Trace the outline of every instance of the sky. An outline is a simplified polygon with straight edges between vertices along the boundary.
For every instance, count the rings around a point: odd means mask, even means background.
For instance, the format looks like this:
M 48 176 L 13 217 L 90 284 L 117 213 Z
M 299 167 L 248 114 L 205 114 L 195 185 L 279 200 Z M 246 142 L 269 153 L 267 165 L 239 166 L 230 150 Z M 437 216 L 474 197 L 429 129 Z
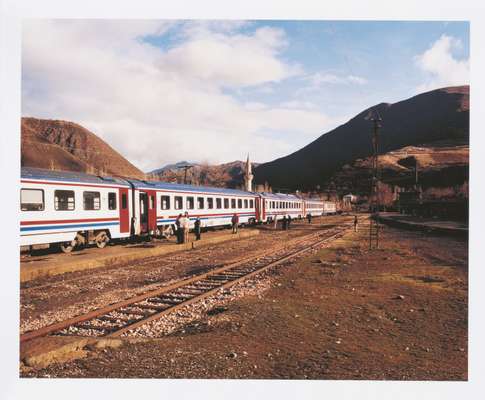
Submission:
M 436 88 L 469 83 L 469 24 L 464 22 L 308 21 L 244 21 L 56 19 L 24 20 L 22 40 L 22 116 L 74 121 L 94 132 L 139 168 L 147 172 L 176 161 L 219 163 L 245 159 L 249 152 L 252 162 L 266 162 L 290 154 L 372 106 L 382 102 L 393 103 Z

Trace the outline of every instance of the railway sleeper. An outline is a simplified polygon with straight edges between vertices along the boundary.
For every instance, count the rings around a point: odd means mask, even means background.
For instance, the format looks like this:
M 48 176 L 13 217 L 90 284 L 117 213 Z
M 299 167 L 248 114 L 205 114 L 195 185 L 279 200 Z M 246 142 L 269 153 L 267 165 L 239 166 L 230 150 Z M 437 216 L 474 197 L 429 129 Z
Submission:
M 206 287 L 208 287 L 212 289 L 217 287 L 221 285 L 219 284 L 221 283 L 208 280 L 204 280 L 196 283 L 196 285 L 200 285 Z
M 194 296 L 194 295 L 196 296 L 205 292 L 205 290 L 198 288 L 186 287 L 188 288 L 183 288 L 183 292 L 179 292 L 182 294 L 184 294 Z
M 122 323 L 131 321 L 132 320 L 128 318 L 116 317 L 111 316 L 107 315 L 103 315 L 103 316 L 98 317 L 99 320 L 104 321 L 118 323 Z
M 183 300 L 179 301 L 173 300 L 172 299 L 160 298 L 161 299 L 154 300 L 150 300 L 150 302 L 153 302 L 161 304 L 166 304 L 170 306 L 176 305 L 180 304 L 184 302 Z M 166 307 L 169 308 L 171 307 Z
M 165 307 L 164 306 L 147 304 L 137 306 L 143 309 L 149 310 L 162 311 L 167 309 L 170 308 L 169 306 Z
M 82 323 L 74 326 L 79 329 L 92 330 L 105 332 L 109 332 L 112 330 L 118 328 L 115 326 L 108 326 L 110 327 L 104 326 L 99 326 L 87 323 Z
M 145 312 L 141 311 L 128 309 L 124 308 L 125 309 L 117 310 L 118 313 L 121 313 L 127 315 L 135 315 L 143 317 L 146 317 L 150 315 L 150 313 Z M 135 306 L 133 307 L 137 307 L 139 306 Z

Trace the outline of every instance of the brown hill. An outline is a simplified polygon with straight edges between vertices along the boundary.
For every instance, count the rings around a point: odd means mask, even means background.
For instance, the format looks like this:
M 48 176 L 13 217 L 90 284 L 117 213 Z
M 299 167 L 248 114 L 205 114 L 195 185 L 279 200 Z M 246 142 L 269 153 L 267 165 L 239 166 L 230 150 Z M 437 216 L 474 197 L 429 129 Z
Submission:
M 382 154 L 408 146 L 418 146 L 423 143 L 432 143 L 437 141 L 450 140 L 468 144 L 469 134 L 469 85 L 435 90 L 421 94 L 395 104 L 381 103 L 362 112 L 348 122 L 321 136 L 313 142 L 298 151 L 287 156 L 261 165 L 255 169 L 255 179 L 257 183 L 267 182 L 274 187 L 305 190 L 327 186 L 335 173 L 345 165 L 353 163 L 357 159 L 363 159 L 371 155 L 371 140 L 372 124 L 369 118 L 371 112 L 378 112 L 382 119 L 382 128 L 380 132 L 380 148 Z
M 205 185 L 218 187 L 237 188 L 241 188 L 243 184 L 244 171 L 245 167 L 245 162 L 241 161 L 232 162 L 218 165 L 198 164 L 183 162 L 176 163 L 154 171 L 148 174 L 148 178 L 170 182 L 183 183 L 185 178 L 185 172 L 181 167 L 188 164 L 192 166 L 187 171 L 187 183 L 198 185 Z M 253 163 L 253 168 L 259 164 Z
M 395 189 L 400 188 L 408 189 L 414 187 L 417 181 L 424 194 L 440 198 L 447 197 L 468 197 L 469 145 L 461 141 L 440 141 L 418 146 L 408 146 L 379 155 L 379 163 L 381 170 L 380 182 L 382 191 L 391 194 Z M 353 163 L 344 165 L 332 178 L 332 183 L 342 192 L 349 192 L 364 196 L 369 192 L 372 169 L 371 158 L 356 159 Z M 417 177 L 415 168 L 417 165 Z M 387 200 L 392 200 L 392 196 Z
M 133 165 L 106 143 L 94 134 L 76 123 L 58 120 L 49 120 L 23 117 L 21 123 L 21 165 L 25 166 L 59 170 L 77 171 L 98 174 L 105 174 L 144 179 L 144 173 Z

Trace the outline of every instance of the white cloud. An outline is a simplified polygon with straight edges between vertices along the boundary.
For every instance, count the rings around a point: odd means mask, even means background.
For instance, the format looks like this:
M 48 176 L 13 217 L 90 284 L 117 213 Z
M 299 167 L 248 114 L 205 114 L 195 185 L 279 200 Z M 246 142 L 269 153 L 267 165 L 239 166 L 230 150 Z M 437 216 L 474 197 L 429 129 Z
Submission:
M 304 75 L 301 78 L 302 80 L 309 83 L 297 89 L 295 94 L 298 96 L 305 95 L 314 92 L 319 91 L 323 88 L 330 85 L 343 85 L 347 86 L 360 85 L 358 86 L 365 85 L 368 83 L 367 79 L 359 76 L 348 74 L 350 75 L 336 75 L 336 74 L 324 71 L 323 71 L 312 74 Z
M 367 84 L 367 80 L 362 77 L 351 75 L 343 76 L 339 76 L 331 73 L 323 72 L 318 72 L 314 74 L 306 77 L 305 79 L 309 80 L 314 86 L 320 86 L 324 84 L 355 84 L 362 85 Z
M 22 114 L 28 116 L 72 120 L 95 132 L 141 169 L 148 170 L 167 163 L 185 159 L 223 162 L 239 159 L 249 151 L 255 160 L 266 161 L 286 154 L 305 144 L 333 125 L 332 120 L 323 114 L 304 105 L 292 107 L 272 107 L 263 103 L 246 103 L 228 95 L 225 89 L 237 90 L 246 87 L 263 88 L 302 73 L 301 67 L 282 61 L 280 56 L 287 44 L 285 32 L 279 29 L 265 27 L 243 34 L 239 29 L 245 22 L 223 24 L 166 22 L 162 21 L 42 20 L 24 23 L 23 50 Z M 154 47 L 140 39 L 148 35 L 159 36 L 176 31 L 177 39 L 167 48 Z M 272 133 L 279 131 L 286 134 L 280 137 Z
M 442 87 L 467 84 L 469 81 L 469 59 L 462 60 L 456 59 L 453 55 L 453 50 L 461 49 L 462 45 L 460 40 L 450 36 L 442 35 L 430 48 L 420 55 L 416 56 L 415 61 L 417 66 L 428 75 L 428 80 L 417 88 L 419 92 L 426 91 Z

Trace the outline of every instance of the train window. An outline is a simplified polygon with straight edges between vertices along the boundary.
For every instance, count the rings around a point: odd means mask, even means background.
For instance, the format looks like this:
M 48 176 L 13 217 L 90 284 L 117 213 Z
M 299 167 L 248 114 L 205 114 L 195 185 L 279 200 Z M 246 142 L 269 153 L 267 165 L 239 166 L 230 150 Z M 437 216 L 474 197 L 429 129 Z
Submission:
M 222 199 L 220 198 L 216 198 L 216 208 L 218 209 L 222 209 Z
M 21 211 L 44 211 L 44 191 L 40 189 L 21 189 Z
M 250 202 L 249 207 L 250 208 L 254 208 L 254 200 L 252 199 L 250 199 L 249 204 Z
M 186 208 L 189 209 L 194 209 L 194 197 L 191 196 L 186 198 Z
M 108 195 L 108 209 L 111 210 L 115 210 L 117 209 L 117 205 L 116 194 L 115 192 L 109 192 Z
M 161 200 L 160 198 L 161 204 L 161 208 L 162 210 L 166 210 L 170 209 L 170 196 L 161 196 Z
M 214 199 L 210 197 L 211 198 L 207 198 L 207 208 L 209 209 L 213 209 L 214 207 Z
M 237 200 L 238 208 L 241 209 L 242 207 L 242 203 L 243 205 L 242 200 L 243 199 L 239 199 Z
M 176 196 L 175 195 L 174 200 L 175 209 L 177 209 L 179 210 L 183 208 L 183 200 L 182 196 Z
M 202 209 L 206 208 L 204 206 L 204 198 L 202 197 L 197 197 L 197 207 L 198 209 Z
M 224 199 L 224 208 L 227 209 L 229 208 L 229 199 L 225 198 Z
M 127 195 L 126 193 L 122 193 L 121 206 L 122 209 L 126 209 L 127 207 Z
M 100 197 L 100 192 L 84 191 L 83 194 L 83 204 L 84 210 L 100 210 L 101 206 Z
M 248 199 L 244 199 L 244 208 L 247 209 L 248 207 Z
M 231 208 L 234 209 L 236 208 L 236 199 L 232 198 L 231 201 Z
M 56 190 L 54 193 L 55 206 L 55 210 L 74 210 L 75 206 L 75 204 L 74 191 L 64 190 Z
M 284 208 L 283 203 L 284 202 L 279 202 L 279 207 L 280 209 Z

